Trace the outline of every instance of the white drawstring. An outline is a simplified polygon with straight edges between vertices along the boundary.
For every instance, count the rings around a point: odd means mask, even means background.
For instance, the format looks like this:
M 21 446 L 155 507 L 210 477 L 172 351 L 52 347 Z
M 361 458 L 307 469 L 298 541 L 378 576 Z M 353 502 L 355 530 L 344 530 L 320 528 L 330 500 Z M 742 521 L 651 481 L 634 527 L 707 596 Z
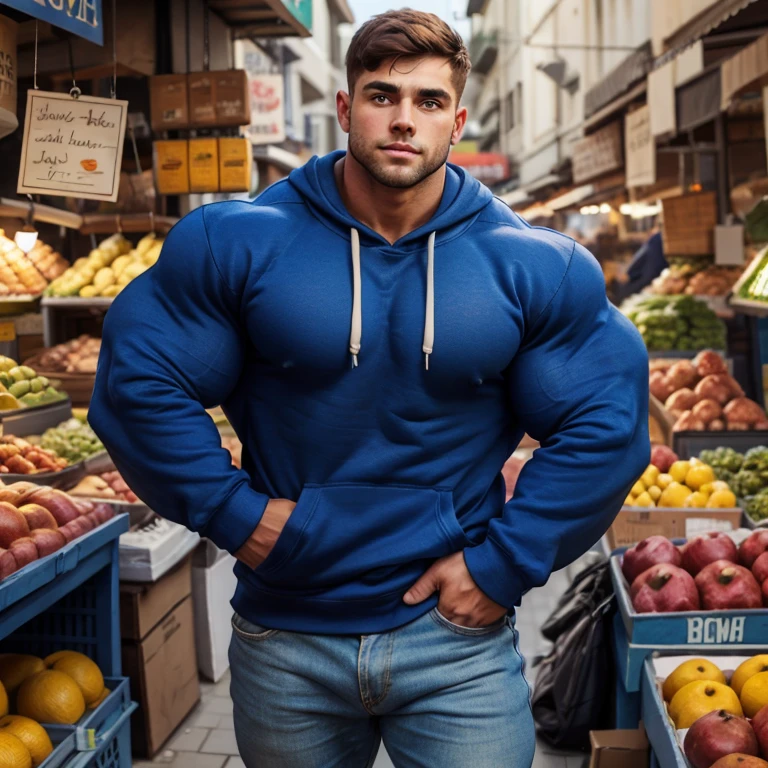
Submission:
M 358 366 L 358 358 L 361 348 L 362 322 L 362 309 L 360 251 L 359 232 L 352 227 L 351 232 L 351 248 L 353 272 L 353 302 L 349 350 L 352 357 L 353 368 Z M 423 344 L 423 351 L 425 355 L 425 369 L 429 371 L 429 355 L 433 353 L 434 337 L 434 253 L 436 232 L 431 232 L 428 241 L 428 250 L 426 292 L 426 302 Z

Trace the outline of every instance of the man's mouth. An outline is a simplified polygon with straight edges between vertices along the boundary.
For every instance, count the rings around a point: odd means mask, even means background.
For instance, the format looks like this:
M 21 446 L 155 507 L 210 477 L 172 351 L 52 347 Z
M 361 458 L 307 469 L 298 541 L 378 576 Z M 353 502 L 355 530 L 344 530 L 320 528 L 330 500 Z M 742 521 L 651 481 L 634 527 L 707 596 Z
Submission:
M 392 157 L 411 157 L 420 154 L 419 150 L 409 144 L 401 143 L 393 143 L 382 148 L 386 153 Z

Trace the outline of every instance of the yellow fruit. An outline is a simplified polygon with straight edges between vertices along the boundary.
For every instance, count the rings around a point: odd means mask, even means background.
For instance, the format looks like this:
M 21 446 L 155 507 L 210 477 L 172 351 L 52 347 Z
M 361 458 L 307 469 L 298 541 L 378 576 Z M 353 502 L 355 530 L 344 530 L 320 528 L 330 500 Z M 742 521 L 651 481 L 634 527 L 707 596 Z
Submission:
M 23 743 L 17 737 L 10 733 L 0 732 L 0 765 L 4 768 L 32 768 L 32 759 L 30 753 Z
M 708 496 L 715 490 L 714 483 L 705 483 L 699 487 L 698 491 Z
M 688 460 L 691 467 L 704 465 L 706 466 L 700 459 L 696 458 L 692 458 Z
M 87 709 L 91 710 L 96 708 L 110 695 L 111 691 L 105 687 L 101 694 L 95 701 L 88 705 Z
M 662 494 L 662 490 L 658 486 L 654 485 L 648 489 L 648 493 L 651 498 L 656 503 L 660 498 Z
M 700 486 L 708 483 L 712 483 L 716 481 L 716 477 L 711 467 L 704 464 L 691 467 L 687 473 L 685 479 L 685 484 L 694 490 L 698 490 Z
M 634 496 L 633 498 L 631 494 L 625 498 L 624 502 L 624 506 L 633 506 L 634 504 Z
M 665 680 L 662 689 L 664 700 L 670 702 L 678 691 L 688 684 L 695 681 L 710 681 L 725 684 L 726 680 L 725 676 L 719 668 L 707 659 L 693 658 L 679 665 Z
M 685 501 L 692 492 L 689 488 L 677 482 L 672 482 L 662 493 L 658 503 L 659 507 L 673 507 L 680 508 L 684 506 Z
M 690 462 L 686 461 L 677 461 L 670 466 L 669 474 L 672 476 L 673 480 L 681 484 L 685 484 L 686 477 L 690 469 Z
M 87 705 L 96 700 L 101 694 L 104 688 L 104 680 L 101 672 L 96 664 L 85 655 L 77 653 L 70 653 L 59 658 L 51 665 L 51 669 L 64 673 L 73 679 L 80 689 Z
M 716 490 L 710 496 L 706 504 L 707 508 L 732 508 L 736 507 L 736 498 L 732 491 L 728 490 Z
M 731 490 L 727 482 L 718 480 L 711 484 L 713 491 L 720 490 L 724 490 L 728 491 Z
M 768 672 L 768 654 L 761 654 L 744 661 L 734 672 L 730 681 L 730 687 L 740 696 L 744 685 L 748 680 L 756 674 L 763 672 Z
M 0 395 L 0 411 L 6 411 L 15 410 L 21 407 L 20 403 L 14 396 L 7 392 L 2 392 Z
M 657 467 L 653 465 L 649 465 L 641 477 L 642 481 L 646 487 L 646 489 L 651 486 L 655 485 L 657 479 L 660 473 Z
M 11 715 L 0 720 L 0 733 L 10 733 L 22 742 L 30 754 L 33 768 L 37 768 L 53 751 L 53 746 L 49 736 L 43 727 L 33 720 L 21 716 Z
M 697 491 L 697 492 L 692 493 L 684 500 L 684 507 L 688 507 L 703 508 L 707 506 L 708 498 L 706 494 Z
M 43 660 L 45 668 L 50 668 L 58 661 L 64 657 L 72 655 L 79 656 L 83 655 L 73 650 L 66 649 L 52 653 Z
M 645 484 L 639 479 L 633 486 L 630 492 L 632 495 L 636 497 L 645 492 L 646 490 Z
M 0 680 L 8 693 L 13 694 L 23 682 L 28 677 L 45 669 L 45 664 L 42 659 L 35 656 L 20 654 L 4 654 L 0 656 Z
M 9 701 L 8 694 L 4 686 L 0 683 L 0 716 L 4 716 L 8 714 L 9 710 Z
M 752 718 L 765 706 L 768 705 L 768 672 L 760 672 L 750 677 L 744 684 L 741 690 L 740 698 L 743 709 L 747 717 Z
M 50 669 L 36 674 L 24 681 L 18 692 L 17 703 L 17 713 L 37 721 L 58 724 L 74 724 L 83 716 L 86 707 L 82 692 L 76 682 L 68 675 L 62 672 Z
M 743 711 L 738 697 L 733 690 L 726 685 L 718 682 L 700 680 L 689 683 L 679 690 L 672 699 L 669 705 L 669 714 L 678 729 L 688 728 L 697 720 L 712 711 L 723 710 L 739 716 L 743 716 Z
M 663 492 L 673 481 L 674 483 L 674 478 L 670 475 L 665 473 L 661 473 L 657 479 L 656 484 Z
M 647 491 L 637 496 L 634 502 L 634 506 L 639 507 L 651 507 L 656 505 L 654 503 Z

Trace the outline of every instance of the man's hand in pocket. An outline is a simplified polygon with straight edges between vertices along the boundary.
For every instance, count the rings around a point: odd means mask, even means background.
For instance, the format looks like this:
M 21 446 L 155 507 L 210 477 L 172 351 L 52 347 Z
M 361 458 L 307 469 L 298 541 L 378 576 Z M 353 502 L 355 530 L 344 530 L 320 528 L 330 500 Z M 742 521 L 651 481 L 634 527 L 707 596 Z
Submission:
M 259 566 L 266 558 L 273 548 L 294 508 L 296 503 L 287 499 L 272 499 L 268 503 L 261 520 L 247 541 L 235 554 L 236 558 L 253 569 Z

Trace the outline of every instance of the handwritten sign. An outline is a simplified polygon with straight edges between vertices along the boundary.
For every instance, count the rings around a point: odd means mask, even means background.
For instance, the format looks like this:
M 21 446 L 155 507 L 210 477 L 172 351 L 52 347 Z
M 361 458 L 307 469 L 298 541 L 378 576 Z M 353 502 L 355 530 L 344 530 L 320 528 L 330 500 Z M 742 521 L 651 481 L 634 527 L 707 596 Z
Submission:
M 654 184 L 656 180 L 656 153 L 655 140 L 651 132 L 650 108 L 646 105 L 627 115 L 625 121 L 626 187 L 633 187 Z
M 117 200 L 128 105 L 127 101 L 82 96 L 76 100 L 67 94 L 29 90 L 28 94 L 21 161 L 17 189 L 18 193 L 32 193 L 75 197 L 113 202 Z
M 43 0 L 3 0 L 2 4 L 10 6 L 17 10 L 70 32 L 101 46 L 103 42 L 102 0 Z

